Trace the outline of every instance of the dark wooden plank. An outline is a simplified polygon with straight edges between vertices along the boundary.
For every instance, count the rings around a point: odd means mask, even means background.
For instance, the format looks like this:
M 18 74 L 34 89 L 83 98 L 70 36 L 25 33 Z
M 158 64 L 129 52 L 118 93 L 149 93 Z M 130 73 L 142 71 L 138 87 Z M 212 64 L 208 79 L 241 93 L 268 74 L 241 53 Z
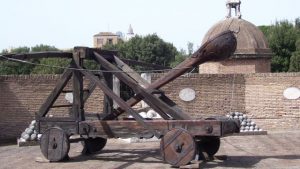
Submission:
M 119 68 L 123 71 L 125 72 L 132 78 L 145 88 L 149 86 L 149 83 L 144 79 L 136 72 L 130 67 L 120 59 L 116 56 L 114 56 L 115 63 L 117 64 L 118 68 Z
M 105 71 L 107 71 L 106 69 L 102 67 L 102 64 L 100 70 L 104 72 L 102 72 L 103 80 L 104 80 L 103 83 L 112 90 L 113 90 L 113 77 L 112 73 L 108 72 Z M 110 114 L 113 110 L 113 101 L 109 96 L 105 94 L 104 96 L 103 105 L 103 112 L 107 114 Z
M 53 91 L 51 92 L 46 100 L 40 108 L 37 115 L 39 117 L 43 117 L 47 114 L 49 110 L 60 94 L 63 89 L 66 85 L 70 79 L 72 75 L 72 71 L 68 69 L 63 73 L 63 74 L 59 81 L 57 83 Z
M 145 123 L 143 118 L 128 105 L 127 104 L 125 101 L 120 98 L 108 87 L 95 76 L 90 72 L 86 70 L 81 70 L 81 71 L 86 77 L 92 81 L 94 81 L 103 92 L 115 101 L 116 101 L 116 103 L 130 114 L 144 127 L 148 129 L 154 134 L 158 137 L 160 137 L 160 133 L 158 133 L 150 127 Z M 80 68 L 80 66 L 78 65 L 76 66 Z
M 39 121 L 39 126 L 40 128 L 39 133 L 43 133 L 48 129 L 54 127 L 58 127 L 62 129 L 67 133 L 68 133 L 68 135 L 74 134 L 78 134 L 77 130 L 78 130 L 79 123 L 77 122 L 68 122 L 64 121 L 60 122 L 45 121 L 41 121 L 40 123 Z
M 83 99 L 84 103 L 86 102 L 91 95 L 95 89 L 96 87 L 96 83 L 94 82 L 90 82 L 86 90 L 82 90 L 84 91 Z
M 72 104 L 67 104 L 63 105 L 54 105 L 50 107 L 52 108 L 61 108 L 68 107 L 72 107 Z
M 192 56 L 188 58 L 178 65 L 173 69 L 166 74 L 155 81 L 151 83 L 148 89 L 158 89 L 165 85 L 165 84 L 169 83 L 192 68 L 201 64 L 208 61 L 212 61 L 223 60 L 231 56 L 234 51 L 235 51 L 237 43 L 236 44 L 236 39 L 232 31 L 226 31 L 219 34 L 212 38 L 201 46 Z M 128 105 L 133 106 L 139 102 L 142 98 L 136 95 L 126 101 Z M 104 119 L 114 119 L 125 111 L 120 108 L 118 108 L 116 112 L 111 114 Z
M 170 67 L 160 65 L 148 63 L 147 62 L 143 62 L 134 60 L 126 59 L 122 58 L 121 60 L 126 63 L 132 65 L 137 65 L 150 68 L 158 70 L 171 69 Z
M 150 132 L 150 131 L 144 128 L 141 124 L 136 121 L 132 120 L 116 120 L 100 121 L 95 120 L 91 121 L 84 121 L 79 124 L 79 134 L 86 134 L 86 130 L 83 129 L 88 127 L 90 137 L 91 136 L 99 136 L 107 138 L 114 138 L 118 137 L 125 138 L 135 137 L 139 137 Z M 221 121 L 213 120 L 146 120 L 145 123 L 150 126 L 155 130 L 159 131 L 163 135 L 173 128 L 182 128 L 187 130 L 194 136 L 222 136 L 221 129 Z M 212 131 L 208 133 L 207 128 L 208 126 L 212 127 Z
M 135 80 L 130 77 L 125 73 L 121 72 L 119 72 L 117 67 L 105 60 L 102 56 L 95 52 L 94 51 L 95 57 L 95 59 L 104 67 L 108 70 L 113 71 L 112 73 L 122 81 L 134 90 L 134 91 L 137 95 L 141 95 L 143 100 L 152 108 L 156 111 L 163 117 L 166 119 L 170 119 L 169 118 L 166 114 L 167 112 L 172 118 L 176 119 L 179 119 L 184 120 L 191 119 L 188 115 L 182 112 L 177 112 L 176 110 L 169 106 L 158 98 L 153 95 L 145 89 L 140 86 Z
M 72 53 L 70 52 L 54 51 L 49 51 L 45 52 L 38 52 L 22 54 L 9 54 L 1 55 L 8 58 L 24 60 L 28 59 L 51 58 L 72 58 Z M 0 60 L 5 59 L 0 57 Z
M 78 70 L 73 70 L 73 102 L 72 111 L 74 116 L 77 121 L 83 121 L 84 119 L 84 111 L 83 92 L 83 77 L 80 71 Z M 82 66 L 83 64 L 83 58 L 85 58 L 86 53 L 83 52 L 85 51 L 80 48 L 74 48 L 73 58 L 74 64 L 72 65 L 74 68 L 78 68 L 77 65 Z

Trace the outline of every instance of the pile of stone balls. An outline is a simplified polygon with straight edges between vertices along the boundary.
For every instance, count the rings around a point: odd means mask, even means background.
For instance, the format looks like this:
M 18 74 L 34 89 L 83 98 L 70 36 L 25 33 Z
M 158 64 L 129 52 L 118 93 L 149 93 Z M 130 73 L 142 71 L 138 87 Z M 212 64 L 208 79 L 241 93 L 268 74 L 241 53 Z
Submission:
M 264 131 L 256 125 L 256 123 L 249 118 L 244 114 L 240 112 L 232 112 L 225 116 L 231 119 L 237 119 L 239 120 L 241 125 L 240 130 L 240 132 L 257 132 Z
M 41 135 L 38 134 L 35 128 L 36 122 L 34 119 L 21 135 L 20 141 L 26 142 L 27 141 L 37 141 L 40 137 Z

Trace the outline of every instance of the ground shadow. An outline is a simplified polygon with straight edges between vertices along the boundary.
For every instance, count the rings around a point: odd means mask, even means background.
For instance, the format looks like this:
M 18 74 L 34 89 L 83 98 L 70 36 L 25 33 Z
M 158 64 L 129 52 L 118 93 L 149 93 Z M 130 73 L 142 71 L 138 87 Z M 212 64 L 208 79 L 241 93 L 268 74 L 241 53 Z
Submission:
M 289 159 L 291 160 L 300 159 L 300 155 L 277 155 L 273 156 L 227 156 L 226 160 L 220 160 L 205 162 L 199 163 L 199 168 L 209 168 L 222 167 L 227 168 L 225 167 L 232 168 L 251 168 L 255 167 L 255 165 L 265 159 L 271 158 L 280 159 Z M 263 166 L 272 168 L 271 163 L 263 162 L 262 164 Z
M 71 157 L 68 163 L 81 162 L 89 160 L 109 161 L 122 162 L 126 162 L 118 167 L 119 169 L 128 167 L 136 163 L 150 164 L 157 163 L 166 163 L 162 160 L 159 149 L 127 149 L 125 150 L 102 150 L 99 154 L 85 155 L 80 155 L 73 157 Z M 270 158 L 281 159 L 288 159 L 292 160 L 296 159 L 300 159 L 300 154 L 298 155 L 285 155 L 263 156 L 223 156 L 227 158 L 220 160 L 215 160 L 204 162 L 200 161 L 193 164 L 201 168 L 213 168 L 217 167 L 232 168 L 251 168 L 255 167 L 257 163 L 261 162 L 262 160 Z M 273 165 L 266 162 L 262 162 L 262 165 L 266 167 Z
M 8 78 L 12 78 L 12 80 L 8 79 L 8 81 L 5 76 L 1 77 L 0 75 L 0 131 L 0 146 L 4 146 L 12 144 L 16 144 L 17 137 L 20 137 L 21 134 L 32 120 L 34 119 L 33 114 L 29 112 L 29 108 L 24 105 L 24 102 L 28 102 L 26 96 L 20 97 L 21 93 L 26 93 L 26 85 L 22 80 L 17 80 L 17 77 L 7 77 Z M 23 102 L 19 101 L 23 99 Z M 28 91 L 27 92 L 30 95 Z
M 127 149 L 125 150 L 103 150 L 97 154 L 84 155 L 80 155 L 73 157 L 72 157 L 67 161 L 68 163 L 81 162 L 89 160 L 111 161 L 122 162 L 127 162 L 116 168 L 117 169 L 125 168 L 135 163 L 153 164 L 154 163 L 164 163 L 161 158 L 160 152 L 159 149 Z M 151 158 L 149 159 L 146 158 Z

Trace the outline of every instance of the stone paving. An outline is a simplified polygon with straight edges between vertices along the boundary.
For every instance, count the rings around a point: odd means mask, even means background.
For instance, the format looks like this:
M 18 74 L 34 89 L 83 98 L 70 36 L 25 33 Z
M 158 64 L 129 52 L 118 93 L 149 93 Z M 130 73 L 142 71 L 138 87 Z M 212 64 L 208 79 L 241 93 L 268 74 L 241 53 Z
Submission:
M 133 168 L 160 168 L 164 169 L 169 168 L 175 168 L 161 161 L 159 149 L 159 142 L 131 143 L 127 143 L 119 139 L 110 139 L 101 153 L 88 156 L 81 155 L 82 147 L 80 143 L 75 143 L 71 145 L 70 156 L 70 160 L 65 162 L 53 163 L 47 162 L 43 157 L 38 146 L 24 147 L 19 147 L 15 145 L 3 146 L 0 147 L 0 168 L 11 169 L 17 168 L 22 169 L 30 169 L 34 168 L 45 169 L 57 169 L 62 168 L 66 169 L 70 168 L 75 169 L 81 169 L 85 168 L 90 169 L 110 169 Z M 223 160 L 216 160 L 208 162 L 195 162 L 192 164 L 182 168 L 214 168 L 218 169 L 223 168 L 268 168 L 283 169 L 287 168 L 298 169 L 300 168 L 300 131 L 284 131 L 282 132 L 272 132 L 267 135 L 251 136 L 234 136 L 222 138 L 220 151 L 217 153 L 217 157 L 223 157 Z

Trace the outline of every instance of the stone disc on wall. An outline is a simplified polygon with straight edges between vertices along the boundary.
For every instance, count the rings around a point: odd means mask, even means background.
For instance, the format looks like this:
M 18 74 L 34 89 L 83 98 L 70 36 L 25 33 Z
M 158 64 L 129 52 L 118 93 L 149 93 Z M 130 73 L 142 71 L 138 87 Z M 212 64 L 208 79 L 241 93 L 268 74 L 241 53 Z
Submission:
M 283 93 L 284 97 L 287 99 L 291 100 L 295 100 L 299 98 L 300 98 L 300 89 L 295 87 L 288 87 L 290 88 L 285 89 Z
M 181 100 L 186 101 L 186 102 L 194 100 L 196 95 L 195 90 L 194 90 L 190 88 L 185 88 L 183 89 L 179 92 L 179 96 Z

